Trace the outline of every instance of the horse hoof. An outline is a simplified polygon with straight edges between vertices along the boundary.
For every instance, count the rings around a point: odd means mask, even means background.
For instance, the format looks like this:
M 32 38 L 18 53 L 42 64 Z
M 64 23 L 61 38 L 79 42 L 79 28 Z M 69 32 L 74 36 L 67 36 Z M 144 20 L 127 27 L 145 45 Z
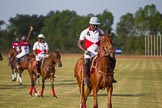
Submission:
M 29 96 L 32 97 L 32 95 L 33 94 L 29 93 Z
M 20 87 L 22 84 L 23 83 L 19 83 Z
M 34 94 L 36 95 L 34 96 L 39 97 L 39 94 L 37 93 Z
M 12 82 L 16 81 L 16 78 L 15 78 L 11 80 L 13 81 Z
M 57 96 L 53 96 L 53 97 L 57 99 Z
M 84 104 L 80 104 L 80 108 L 86 108 L 86 105 Z

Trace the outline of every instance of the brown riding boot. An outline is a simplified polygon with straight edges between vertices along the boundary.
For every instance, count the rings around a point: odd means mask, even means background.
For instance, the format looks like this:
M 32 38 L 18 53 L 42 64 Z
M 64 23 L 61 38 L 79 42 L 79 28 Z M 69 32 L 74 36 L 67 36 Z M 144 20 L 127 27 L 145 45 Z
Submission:
M 114 71 L 116 64 L 116 58 L 115 57 L 111 57 L 110 61 L 111 59 L 111 64 L 113 75 L 113 83 L 117 83 L 117 82 L 114 78 Z
M 36 77 L 39 78 L 40 76 L 40 70 L 41 62 L 40 61 L 36 61 L 36 65 L 37 69 Z
M 16 63 L 17 61 L 16 66 L 16 68 L 19 69 L 21 69 L 20 58 L 16 58 Z
M 90 85 L 90 71 L 89 73 L 90 69 L 90 59 L 84 59 L 83 64 L 84 78 L 84 84 L 86 85 Z

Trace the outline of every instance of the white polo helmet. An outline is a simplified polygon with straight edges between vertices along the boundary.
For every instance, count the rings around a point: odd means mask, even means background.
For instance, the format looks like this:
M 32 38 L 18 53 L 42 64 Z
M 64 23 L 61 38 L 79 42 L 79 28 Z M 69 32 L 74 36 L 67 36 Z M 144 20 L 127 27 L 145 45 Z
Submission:
M 23 41 L 27 40 L 26 39 L 26 36 L 22 36 L 21 39 Z
M 16 37 L 15 41 L 19 41 L 19 39 L 20 38 Z
M 44 38 L 46 37 L 42 34 L 40 34 L 39 33 L 38 38 Z
M 89 23 L 89 24 L 96 25 L 100 25 L 101 24 L 99 19 L 97 18 L 99 17 L 91 17 Z

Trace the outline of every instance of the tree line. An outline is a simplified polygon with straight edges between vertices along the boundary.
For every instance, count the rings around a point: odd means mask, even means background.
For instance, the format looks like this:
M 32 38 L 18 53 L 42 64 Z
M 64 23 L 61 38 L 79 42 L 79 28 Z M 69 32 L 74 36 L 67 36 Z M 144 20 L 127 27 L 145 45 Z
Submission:
M 30 28 L 31 26 L 34 28 L 32 32 L 29 40 L 32 46 L 37 39 L 37 34 L 42 33 L 44 34 L 46 38 L 45 39 L 48 43 L 51 50 L 58 49 L 59 49 L 64 53 L 80 53 L 80 51 L 77 46 L 77 42 L 80 34 L 83 29 L 87 28 L 89 24 L 88 24 L 90 17 L 95 16 L 96 16 L 100 19 L 101 23 L 100 28 L 101 28 L 106 32 L 111 29 L 112 29 L 112 26 L 114 19 L 113 13 L 107 10 L 105 10 L 101 13 L 96 15 L 91 13 L 85 16 L 81 16 L 76 13 L 75 11 L 64 10 L 62 11 L 51 11 L 44 16 L 42 15 L 35 15 L 37 14 L 32 15 L 16 14 L 16 16 L 12 18 L 12 16 L 9 20 L 9 23 L 4 30 L 0 29 L 0 47 L 1 53 L 4 49 L 4 51 L 8 51 L 8 50 L 11 46 L 11 42 L 14 41 L 16 36 L 19 37 L 25 35 L 27 36 Z M 152 34 L 157 35 L 162 34 L 162 14 L 158 11 L 157 10 L 155 4 L 150 4 L 152 5 L 147 5 L 143 7 L 141 7 L 134 13 L 136 14 L 131 13 L 127 13 L 121 16 L 119 22 L 117 23 L 116 30 L 115 32 L 111 32 L 111 34 L 115 49 L 116 48 L 120 48 L 122 49 L 124 54 L 144 54 L 144 36 L 150 34 Z M 0 20 L 0 27 L 2 27 L 6 23 L 2 20 Z

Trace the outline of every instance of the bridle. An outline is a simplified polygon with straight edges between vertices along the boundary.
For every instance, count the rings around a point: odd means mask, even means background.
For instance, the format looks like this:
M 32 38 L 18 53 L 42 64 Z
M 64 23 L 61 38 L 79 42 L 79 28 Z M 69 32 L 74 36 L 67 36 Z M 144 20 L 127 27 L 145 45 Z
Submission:
M 108 45 L 107 43 L 109 40 L 107 39 L 107 37 L 104 38 L 104 40 L 100 40 L 101 43 L 100 44 L 102 44 L 102 48 L 101 45 L 100 45 L 100 50 L 99 50 L 100 52 L 99 52 L 100 60 L 99 61 L 101 60 L 101 58 L 106 57 L 107 58 L 107 57 L 113 57 L 114 56 L 114 54 L 112 50 L 113 50 L 113 47 L 110 41 Z M 107 76 L 107 75 L 112 75 L 112 73 L 108 73 L 106 72 L 106 73 L 98 69 L 97 67 L 93 66 L 93 68 L 97 69 L 100 74 L 104 75 L 104 76 Z M 111 68 L 110 66 L 107 65 L 105 66 L 106 69 Z M 102 51 L 104 51 L 104 53 L 103 52 L 101 52 L 101 48 L 104 49 Z M 106 39 L 105 39 L 106 38 Z
M 103 50 L 106 52 L 102 55 L 105 56 L 109 56 L 109 54 L 112 58 L 113 57 L 113 53 L 112 49 L 113 47 L 111 43 L 111 41 L 107 47 L 107 45 L 105 41 L 109 41 L 107 39 L 103 41 L 101 41 L 101 43 L 103 47 Z

